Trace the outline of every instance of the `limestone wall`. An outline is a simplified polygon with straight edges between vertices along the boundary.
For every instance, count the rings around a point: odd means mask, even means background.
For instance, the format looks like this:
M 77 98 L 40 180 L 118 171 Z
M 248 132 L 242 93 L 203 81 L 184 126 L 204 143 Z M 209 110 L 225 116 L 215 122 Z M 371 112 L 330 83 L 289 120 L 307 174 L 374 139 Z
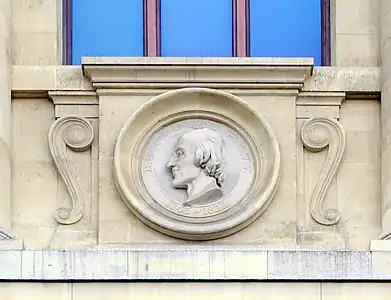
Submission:
M 141 105 L 172 88 L 147 89 L 143 87 L 130 89 L 95 90 L 91 85 L 91 78 L 83 75 L 80 67 L 14 67 L 13 78 L 12 123 L 12 233 L 24 242 L 25 249 L 71 249 L 99 245 L 103 247 L 125 247 L 136 244 L 178 244 L 186 241 L 166 236 L 148 227 L 132 214 L 121 199 L 114 182 L 113 159 L 115 143 L 125 122 Z M 370 241 L 378 239 L 381 233 L 380 136 L 380 104 L 378 96 L 379 82 L 377 69 L 362 71 L 358 69 L 330 69 L 316 68 L 298 92 L 284 89 L 245 89 L 229 87 L 223 90 L 239 97 L 265 115 L 277 137 L 281 153 L 281 178 L 278 190 L 271 204 L 262 216 L 249 226 L 236 234 L 209 242 L 215 244 L 257 244 L 267 248 L 286 249 L 335 249 L 368 250 Z M 55 211 L 60 207 L 72 207 L 71 198 L 62 178 L 56 170 L 54 161 L 50 153 L 48 135 L 54 121 L 70 115 L 78 115 L 87 119 L 93 126 L 95 138 L 91 147 L 83 152 L 75 152 L 67 148 L 71 166 L 84 198 L 85 213 L 82 219 L 74 224 L 64 225 L 55 220 Z M 305 148 L 300 135 L 303 124 L 311 118 L 330 118 L 341 125 L 346 145 L 338 170 L 329 187 L 325 188 L 324 208 L 336 209 L 341 216 L 336 225 L 328 226 L 315 222 L 310 213 L 311 199 L 315 186 L 319 184 L 321 172 L 327 157 L 331 155 L 329 148 L 319 152 L 311 152 Z M 164 80 L 156 69 L 152 83 Z M 166 68 L 164 76 L 177 76 Z M 206 86 L 200 83 L 196 86 Z
M 379 18 L 380 0 L 332 0 L 332 33 L 333 37 L 332 56 L 332 65 L 343 66 L 371 67 L 380 65 L 380 34 L 379 27 L 380 23 Z
M 380 0 L 332 0 L 332 68 L 316 68 L 310 59 L 260 58 L 86 58 L 82 66 L 61 66 L 61 0 L 14 0 L 2 2 L 0 13 L 5 25 L 0 32 L 0 45 L 7 45 L 0 52 L 1 79 L 0 118 L 2 122 L 1 139 L 5 150 L 0 169 L 0 279 L 10 281 L 28 280 L 65 282 L 4 282 L 0 284 L 0 299 L 49 298 L 70 299 L 154 298 L 161 299 L 174 297 L 203 299 L 237 297 L 248 299 L 262 298 L 355 299 L 388 299 L 390 292 L 389 283 L 359 282 L 326 282 L 334 280 L 391 280 L 390 246 L 387 223 L 388 194 L 387 155 L 388 112 L 386 83 L 381 77 L 379 23 Z M 136 213 L 135 204 L 149 200 L 140 193 L 136 198 L 124 193 L 114 163 L 116 145 L 126 123 L 144 106 L 150 114 L 123 134 L 127 146 L 133 147 L 140 142 L 132 142 L 132 131 L 139 135 L 144 129 L 140 124 L 161 123 L 168 117 L 160 111 L 168 111 L 172 109 L 208 111 L 210 117 L 215 110 L 227 112 L 221 119 L 241 120 L 253 148 L 264 150 L 274 143 L 279 146 L 280 168 L 278 188 L 263 202 L 252 201 L 240 208 L 260 214 L 258 218 L 230 227 L 235 215 L 223 219 L 206 240 L 186 232 L 193 240 L 178 238 L 184 222 L 162 233 L 172 220 L 148 218 Z M 270 152 L 266 159 L 254 159 L 254 166 L 268 174 Z M 138 282 L 82 282 L 101 279 L 117 280 L 124 279 Z M 130 179 L 142 177 L 129 163 Z M 173 282 L 139 282 L 164 278 Z M 274 135 L 266 136 L 265 124 L 269 125 Z M 272 282 L 275 280 L 305 280 L 300 282 Z M 207 206 L 207 213 L 216 208 Z M 389 57 L 385 47 L 383 57 Z M 190 282 L 175 282 L 185 278 Z
M 24 240 L 27 249 L 62 248 L 85 245 L 94 245 L 98 243 L 98 221 L 101 227 L 99 238 L 102 243 L 128 244 L 134 242 L 178 242 L 148 228 L 130 214 L 117 193 L 112 176 L 112 158 L 101 155 L 99 173 L 100 191 L 99 206 L 97 197 L 92 195 L 98 192 L 98 185 L 91 185 L 94 174 L 82 166 L 91 164 L 91 152 L 77 153 L 70 152 L 74 164 L 80 161 L 80 168 L 75 169 L 88 198 L 86 204 L 86 218 L 82 223 L 69 226 L 59 225 L 54 218 L 54 213 L 60 203 L 67 205 L 71 201 L 61 178 L 57 175 L 48 146 L 48 132 L 55 119 L 54 104 L 48 99 L 14 98 L 12 102 L 13 120 L 12 126 L 13 148 L 12 191 L 13 195 L 12 214 L 13 233 Z M 295 144 L 281 146 L 283 153 L 292 158 L 292 163 L 283 176 L 290 176 L 295 181 L 296 173 L 305 169 L 305 181 L 302 188 L 304 194 L 294 197 L 295 190 L 286 190 L 285 194 L 277 197 L 264 215 L 257 222 L 238 234 L 224 239 L 219 242 L 259 243 L 274 247 L 296 247 L 296 243 L 304 248 L 312 247 L 368 250 L 370 240 L 377 239 L 380 234 L 381 208 L 380 188 L 379 145 L 380 130 L 379 121 L 379 100 L 344 100 L 340 110 L 340 121 L 345 130 L 346 138 L 346 152 L 336 179 L 328 193 L 325 205 L 338 208 L 342 219 L 336 227 L 318 226 L 309 215 L 309 197 L 327 153 L 317 153 L 302 152 L 304 162 L 296 167 L 296 154 Z M 117 134 L 130 112 L 124 105 L 116 108 L 115 102 L 111 101 L 103 108 L 112 119 L 101 119 L 101 126 L 109 126 L 111 132 L 106 134 L 103 144 L 112 152 Z M 267 114 L 272 121 L 276 105 L 273 101 Z M 283 131 L 292 132 L 291 128 L 275 124 Z M 282 141 L 286 138 L 287 133 L 282 132 L 280 136 Z M 146 100 L 152 96 L 143 96 L 139 103 Z M 281 120 L 285 122 L 285 115 L 281 115 Z M 301 140 L 296 142 L 300 150 Z M 294 119 L 294 111 L 290 114 Z M 291 143 L 295 143 L 294 137 Z
M 62 1 L 58 0 L 12 0 L 12 63 L 16 65 L 57 65 L 61 64 L 61 55 L 62 43 L 61 38 L 62 34 L 61 19 L 61 5 Z

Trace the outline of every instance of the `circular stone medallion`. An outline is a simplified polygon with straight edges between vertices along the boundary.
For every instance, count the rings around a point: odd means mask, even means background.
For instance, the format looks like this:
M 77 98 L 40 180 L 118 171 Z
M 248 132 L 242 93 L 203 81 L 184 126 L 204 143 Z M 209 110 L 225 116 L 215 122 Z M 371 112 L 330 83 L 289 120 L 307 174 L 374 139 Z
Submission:
M 186 88 L 164 93 L 150 100 L 129 118 L 120 133 L 115 148 L 114 160 L 115 182 L 122 199 L 129 209 L 136 216 L 147 225 L 165 234 L 178 238 L 194 240 L 207 240 L 219 238 L 232 234 L 246 227 L 264 212 L 273 198 L 278 185 L 280 173 L 280 155 L 277 139 L 263 115 L 239 98 L 225 92 L 202 88 Z
M 145 187 L 152 199 L 164 209 L 179 216 L 200 219 L 196 222 L 208 222 L 207 217 L 216 216 L 236 205 L 245 195 L 251 185 L 253 178 L 253 160 L 251 151 L 245 140 L 237 132 L 225 125 L 210 120 L 190 119 L 171 124 L 163 128 L 151 137 L 145 148 L 140 170 Z M 208 140 L 208 134 L 216 135 L 217 139 L 221 139 L 223 153 L 217 153 L 220 149 L 211 141 L 210 148 L 198 149 L 208 154 L 224 156 L 219 159 L 225 161 L 221 168 L 224 178 L 220 187 L 216 183 L 216 178 L 209 176 L 207 171 L 201 166 L 194 166 L 196 148 L 201 148 Z M 177 157 L 177 144 L 188 137 L 190 155 L 194 155 L 187 165 L 183 154 L 183 159 Z M 217 192 L 208 194 L 208 183 Z M 184 181 L 183 185 L 175 185 L 176 181 Z M 196 134 L 201 133 L 198 139 Z

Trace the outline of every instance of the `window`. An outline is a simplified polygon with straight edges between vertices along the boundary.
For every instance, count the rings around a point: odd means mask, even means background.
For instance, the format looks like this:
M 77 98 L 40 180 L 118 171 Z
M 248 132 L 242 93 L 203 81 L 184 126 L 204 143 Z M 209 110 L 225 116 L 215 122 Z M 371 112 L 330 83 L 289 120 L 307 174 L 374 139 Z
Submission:
M 180 0 L 63 0 L 64 24 L 63 30 L 64 42 L 64 64 L 80 64 L 81 57 L 86 56 L 210 56 L 301 57 L 314 57 L 316 65 L 330 65 L 330 0 Z

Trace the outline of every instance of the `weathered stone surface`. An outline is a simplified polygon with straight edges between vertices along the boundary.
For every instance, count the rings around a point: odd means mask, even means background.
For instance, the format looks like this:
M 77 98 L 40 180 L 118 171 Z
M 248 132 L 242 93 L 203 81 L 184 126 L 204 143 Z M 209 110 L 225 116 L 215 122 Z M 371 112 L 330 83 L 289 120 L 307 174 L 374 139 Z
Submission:
M 391 2 L 387 0 L 351 0 L 331 1 L 331 67 L 313 67 L 313 58 L 253 58 L 229 57 L 179 58 L 159 57 L 117 58 L 97 57 L 83 59 L 84 66 L 62 66 L 65 1 L 49 0 L 0 0 L 0 280 L 0 299 L 104 300 L 109 299 L 258 299 L 365 300 L 388 300 L 391 292 L 391 271 L 390 240 L 376 240 L 389 237 L 390 217 L 391 108 L 389 104 L 391 59 Z M 116 142 L 127 119 L 154 97 L 181 88 L 211 88 L 216 94 L 224 93 L 236 96 L 267 119 L 273 131 L 281 152 L 281 171 L 278 188 L 268 208 L 250 225 L 234 234 L 211 241 L 191 242 L 168 236 L 148 227 L 126 208 L 115 182 L 114 154 Z M 83 201 L 83 214 L 75 223 L 64 225 L 56 221 L 54 213 L 58 207 L 70 207 L 73 199 L 55 168 L 49 149 L 48 133 L 56 119 L 71 116 L 87 119 L 96 134 L 90 149 L 81 153 L 69 151 L 59 159 L 74 171 L 73 182 L 79 186 Z M 257 143 L 248 143 L 253 162 L 259 159 L 265 171 L 270 161 L 260 150 L 269 142 L 258 135 L 262 126 L 256 126 L 252 115 L 244 113 L 241 117 L 243 132 L 251 129 Z M 137 134 L 144 134 L 147 124 L 165 123 L 158 110 L 150 113 L 138 128 L 130 128 Z M 330 134 L 331 126 L 304 127 L 314 119 L 341 125 L 339 136 Z M 195 100 L 191 104 L 201 112 L 214 110 L 212 102 Z M 85 137 L 83 131 L 64 132 L 62 138 L 78 141 Z M 345 142 L 346 149 L 333 157 L 337 143 Z M 122 280 L 142 282 L 90 282 L 101 280 Z M 314 203 L 322 218 L 315 216 L 310 206 Z M 302 128 L 307 129 L 307 139 L 301 139 Z M 135 161 L 144 160 L 141 153 L 131 158 Z M 248 209 L 258 210 L 253 201 Z M 227 113 L 234 108 L 227 101 Z M 241 176 L 244 181 L 262 182 L 247 178 Z M 47 282 L 74 280 L 81 282 Z M 274 282 L 287 279 L 295 282 Z M 321 172 L 327 169 L 337 172 Z M 185 96 L 178 101 L 186 102 Z
M 0 130 L 0 199 L 0 224 L 9 235 L 10 233 L 12 220 L 11 219 L 11 209 L 12 205 L 11 186 L 12 182 L 11 175 L 11 124 L 12 120 L 11 111 L 11 49 L 12 49 L 11 42 L 12 21 L 11 12 L 11 1 L 5 0 L 0 3 L 0 119 L 1 123 Z
M 13 92 L 24 97 L 30 93 L 40 93 L 48 90 L 53 104 L 42 99 L 31 100 L 24 98 L 14 99 L 13 139 L 17 146 L 13 149 L 15 174 L 14 192 L 15 200 L 13 217 L 16 237 L 25 237 L 26 249 L 69 249 L 98 244 L 109 246 L 127 247 L 133 243 L 175 243 L 179 241 L 147 227 L 126 209 L 115 184 L 113 163 L 115 144 L 127 119 L 154 97 L 183 85 L 181 77 L 182 71 L 197 69 L 197 76 L 183 78 L 188 83 L 216 87 L 229 94 L 237 95 L 245 103 L 266 116 L 280 146 L 281 156 L 281 174 L 280 183 L 273 202 L 265 213 L 250 226 L 235 234 L 217 240 L 212 243 L 254 243 L 278 249 L 352 249 L 367 250 L 370 240 L 377 238 L 380 227 L 378 213 L 379 177 L 377 173 L 380 142 L 379 105 L 378 100 L 344 100 L 347 93 L 379 93 L 379 69 L 343 68 L 315 68 L 312 75 L 307 73 L 309 61 L 290 59 L 181 59 L 163 58 L 117 59 L 97 58 L 88 60 L 85 70 L 99 90 L 91 91 L 91 81 L 84 76 L 80 67 L 36 67 L 14 66 L 13 79 Z M 97 135 L 90 152 L 70 153 L 69 158 L 86 199 L 86 219 L 70 228 L 58 228 L 53 218 L 53 212 L 57 206 L 68 206 L 71 200 L 61 179 L 53 174 L 52 162 L 45 139 L 54 118 L 65 117 L 69 114 L 94 119 Z M 346 149 L 336 175 L 327 189 L 322 202 L 326 209 L 333 208 L 340 212 L 340 219 L 336 228 L 324 226 L 320 228 L 310 215 L 311 194 L 318 183 L 318 179 L 330 149 L 313 153 L 304 148 L 299 133 L 305 121 L 315 117 L 337 120 L 342 126 L 346 139 Z M 42 182 L 48 183 L 46 193 L 54 196 L 45 197 L 45 205 L 29 198 L 28 194 L 38 198 Z M 213 73 L 207 66 L 217 63 L 222 71 L 226 66 L 231 74 L 222 83 L 219 72 Z M 37 118 L 38 129 L 29 134 L 28 114 Z M 135 77 L 132 68 L 139 63 L 148 66 L 149 72 L 138 71 L 139 77 Z M 262 77 L 256 78 L 253 71 L 247 74 L 246 64 L 255 66 Z M 129 65 L 119 73 L 115 71 L 119 62 Z M 350 206 L 349 195 L 355 195 L 355 206 Z M 371 182 L 370 187 L 362 191 L 363 182 Z M 247 83 L 256 79 L 257 90 Z M 132 89 L 117 89 L 123 83 Z M 37 173 L 44 175 L 44 179 L 33 178 Z M 265 64 L 274 65 L 270 74 Z M 331 135 L 331 145 L 338 141 Z M 300 79 L 304 86 L 301 92 L 297 89 L 301 86 Z M 269 85 L 268 80 L 272 80 L 274 85 Z M 91 168 L 82 167 L 91 163 Z M 99 223 L 99 235 L 96 228 Z M 207 110 L 208 103 L 203 106 Z M 322 127 L 318 133 L 322 135 Z
M 330 251 L 270 251 L 268 254 L 268 279 L 319 279 L 325 280 L 330 279 L 343 279 L 348 280 L 350 279 L 363 280 L 372 278 L 372 269 L 371 252 Z
M 152 280 L 160 279 L 165 280 L 300 280 L 391 280 L 390 266 L 391 262 L 389 253 L 385 252 L 353 251 L 288 251 L 262 250 L 258 247 L 239 246 L 234 247 L 226 246 L 207 247 L 199 246 L 179 246 L 143 247 L 127 249 L 95 249 L 75 251 L 16 251 L 8 250 L 0 251 L 1 268 L 0 273 L 0 279 L 31 280 L 94 280 L 109 279 Z

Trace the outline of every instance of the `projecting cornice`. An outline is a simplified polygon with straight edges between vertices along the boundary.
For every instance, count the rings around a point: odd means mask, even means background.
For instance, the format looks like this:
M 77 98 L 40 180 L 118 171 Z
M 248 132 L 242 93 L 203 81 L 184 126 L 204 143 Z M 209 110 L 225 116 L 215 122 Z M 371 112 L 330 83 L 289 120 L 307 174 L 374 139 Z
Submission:
M 98 88 L 176 88 L 193 86 L 215 88 L 287 89 L 301 89 L 306 79 L 311 76 L 313 68 L 313 59 L 307 58 L 169 58 L 161 57 L 149 58 L 145 57 L 125 58 L 115 58 L 89 57 L 82 60 L 83 72 L 92 82 L 93 87 Z

